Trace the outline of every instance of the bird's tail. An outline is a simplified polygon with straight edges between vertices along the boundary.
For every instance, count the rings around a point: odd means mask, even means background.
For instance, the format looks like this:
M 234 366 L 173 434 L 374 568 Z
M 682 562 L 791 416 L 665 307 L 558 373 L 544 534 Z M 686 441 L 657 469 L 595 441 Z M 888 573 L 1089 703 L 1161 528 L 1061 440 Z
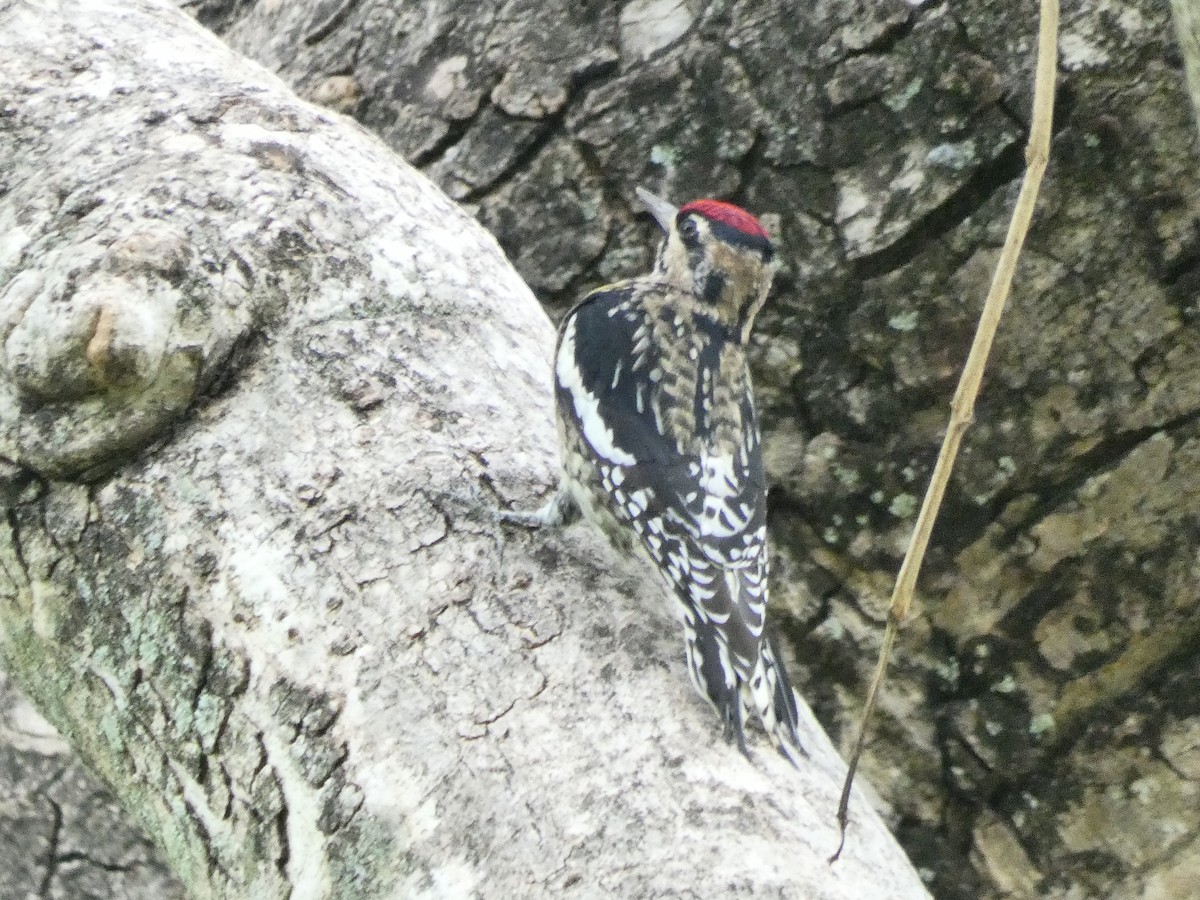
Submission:
M 689 672 L 695 688 L 717 711 L 723 722 L 726 740 L 736 744 L 742 752 L 746 753 L 743 725 L 743 701 L 736 672 L 726 645 L 716 630 L 710 628 L 692 629 L 688 627 L 685 631 L 685 642 Z
M 799 766 L 801 757 L 808 757 L 798 736 L 799 716 L 796 697 L 787 674 L 779 658 L 774 641 L 768 636 L 764 636 L 757 664 L 748 683 L 751 702 L 760 719 L 765 730 L 781 754 L 788 758 L 794 765 Z

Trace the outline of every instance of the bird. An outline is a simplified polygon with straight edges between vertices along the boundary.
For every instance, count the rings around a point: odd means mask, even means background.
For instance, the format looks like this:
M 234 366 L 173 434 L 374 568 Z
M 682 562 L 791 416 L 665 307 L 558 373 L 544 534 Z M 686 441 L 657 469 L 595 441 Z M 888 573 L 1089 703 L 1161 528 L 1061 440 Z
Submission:
M 505 511 L 503 520 L 531 527 L 568 525 L 581 516 L 598 528 L 619 551 L 642 556 L 659 573 L 683 629 L 687 667 L 696 690 L 718 712 L 726 738 L 746 753 L 745 722 L 752 711 L 779 752 L 797 765 L 805 752 L 798 737 L 798 699 L 765 624 L 769 593 L 765 482 L 760 431 L 747 361 L 747 348 L 754 322 L 768 295 L 775 270 L 774 247 L 759 220 L 737 205 L 715 199 L 697 199 L 678 207 L 640 187 L 637 196 L 664 232 L 650 273 L 592 290 L 562 319 L 554 360 L 554 388 L 562 466 L 559 486 L 546 504 L 535 512 Z

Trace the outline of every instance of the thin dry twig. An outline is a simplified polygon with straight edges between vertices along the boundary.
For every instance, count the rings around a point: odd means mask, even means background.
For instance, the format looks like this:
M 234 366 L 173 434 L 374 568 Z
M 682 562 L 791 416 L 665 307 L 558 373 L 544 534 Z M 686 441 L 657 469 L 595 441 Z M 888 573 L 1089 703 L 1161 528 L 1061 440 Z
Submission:
M 909 612 L 919 570 L 962 438 L 970 425 L 986 362 L 1009 294 L 1019 254 L 1027 234 L 1049 156 L 1057 58 L 1059 0 L 1042 0 L 1031 129 L 1026 152 L 1027 169 L 967 361 L 951 405 L 951 414 L 946 434 L 904 559 L 895 584 L 883 641 L 857 734 L 837 812 L 841 841 L 830 862 L 837 860 L 845 842 L 851 786 L 865 742 L 866 732 L 888 664 L 897 629 Z

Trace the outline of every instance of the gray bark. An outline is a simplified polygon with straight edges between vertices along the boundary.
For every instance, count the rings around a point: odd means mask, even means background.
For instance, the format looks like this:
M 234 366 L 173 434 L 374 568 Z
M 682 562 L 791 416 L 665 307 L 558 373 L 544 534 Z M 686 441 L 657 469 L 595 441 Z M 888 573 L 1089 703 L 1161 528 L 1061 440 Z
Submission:
M 720 194 L 768 216 L 785 267 L 760 322 L 755 381 L 768 439 L 777 576 L 771 597 L 799 663 L 803 692 L 840 742 L 846 741 L 870 676 L 887 595 L 946 420 L 948 404 L 1018 186 L 1029 106 L 1036 4 L 878 0 L 632 0 L 622 3 L 541 0 L 247 4 L 192 0 L 185 6 L 307 95 L 351 112 L 478 213 L 552 312 L 560 311 L 589 287 L 640 270 L 652 238 L 629 199 L 638 182 L 674 199 Z M 940 898 L 1179 896 L 1196 882 L 1199 706 L 1194 689 L 1200 634 L 1197 498 L 1200 493 L 1200 348 L 1196 333 L 1200 254 L 1200 169 L 1193 116 L 1169 5 L 1153 0 L 1064 2 L 1056 134 L 1041 205 L 920 587 L 919 609 L 905 633 L 866 769 L 900 819 L 898 832 Z
M 19 900 L 36 897 L 48 900 L 85 900 L 118 897 L 128 900 L 182 900 L 186 896 L 150 842 L 134 827 L 109 790 L 83 766 L 62 738 L 0 672 L 0 861 L 0 898 Z
M 1187 81 L 1188 91 L 1195 120 L 1200 123 L 1200 6 L 1193 0 L 1171 0 L 1171 7 L 1179 48 L 1183 58 Z
M 175 9 L 153 0 L 46 3 L 0 2 L 0 339 L 0 437 L 5 515 L 0 525 L 0 658 L 8 672 L 156 843 L 192 897 L 728 896 L 834 898 L 927 896 L 913 869 L 860 796 L 844 860 L 829 868 L 840 762 L 814 720 L 804 730 L 812 762 L 797 772 L 758 738 L 748 760 L 720 740 L 714 719 L 688 687 L 677 632 L 642 572 L 625 568 L 589 531 L 531 535 L 497 533 L 481 504 L 530 504 L 553 483 L 556 464 L 549 392 L 552 327 L 491 237 L 426 180 L 349 119 L 298 102 L 275 77 L 237 56 Z M 66 891 L 51 871 L 44 894 Z

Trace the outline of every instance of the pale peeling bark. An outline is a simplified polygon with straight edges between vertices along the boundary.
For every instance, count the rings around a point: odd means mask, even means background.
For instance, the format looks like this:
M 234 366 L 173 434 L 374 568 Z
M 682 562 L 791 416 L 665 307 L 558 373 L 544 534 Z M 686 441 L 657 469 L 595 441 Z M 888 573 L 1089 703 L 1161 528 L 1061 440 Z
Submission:
M 7 516 L 0 529 L 0 656 L 6 669 L 123 801 L 196 897 L 581 896 L 923 897 L 926 891 L 878 818 L 857 801 L 846 856 L 830 868 L 839 762 L 815 723 L 805 730 L 812 761 L 797 772 L 757 737 L 749 761 L 721 741 L 714 716 L 690 692 L 676 628 L 666 620 L 655 583 L 619 565 L 593 534 L 499 535 L 477 503 L 530 503 L 554 481 L 549 322 L 488 235 L 424 179 L 350 121 L 299 102 L 280 84 L 162 2 L 0 3 L 0 322 L 0 437 Z

